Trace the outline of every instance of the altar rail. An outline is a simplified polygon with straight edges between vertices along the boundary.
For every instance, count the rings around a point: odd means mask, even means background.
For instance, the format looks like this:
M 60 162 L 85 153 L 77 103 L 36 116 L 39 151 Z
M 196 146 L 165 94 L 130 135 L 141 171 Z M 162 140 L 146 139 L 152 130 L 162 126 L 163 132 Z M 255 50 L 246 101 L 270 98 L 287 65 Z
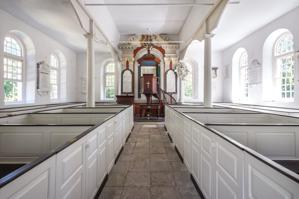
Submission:
M 187 167 L 201 191 L 206 199 L 253 199 L 264 199 L 269 198 L 273 199 L 288 198 L 292 199 L 299 198 L 299 191 L 298 187 L 299 181 L 299 176 L 293 172 L 283 167 L 255 151 L 247 147 L 218 131 L 210 128 L 192 117 L 178 111 L 174 108 L 170 106 L 166 106 L 166 113 L 165 122 L 168 132 L 182 157 Z
M 93 198 L 107 175 L 110 171 L 123 145 L 133 126 L 133 110 L 131 106 L 124 109 L 120 112 L 109 117 L 80 134 L 49 154 L 45 155 L 13 172 L 12 174 L 0 180 L 0 199 L 13 198 L 18 198 L 59 199 L 63 198 L 74 199 L 89 199 Z M 60 117 L 54 114 L 32 114 L 41 117 L 48 115 Z M 85 114 L 80 114 L 83 119 Z M 71 114 L 65 114 L 64 117 Z M 79 122 L 74 120 L 73 123 Z

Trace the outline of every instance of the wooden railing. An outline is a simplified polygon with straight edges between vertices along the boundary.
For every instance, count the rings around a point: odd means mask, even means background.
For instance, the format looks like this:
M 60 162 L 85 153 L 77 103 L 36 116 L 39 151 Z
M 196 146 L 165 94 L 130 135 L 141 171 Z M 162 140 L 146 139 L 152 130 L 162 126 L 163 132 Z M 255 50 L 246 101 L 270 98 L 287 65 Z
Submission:
M 158 88 L 158 90 L 159 100 L 163 102 L 163 104 L 165 104 L 172 105 L 177 103 L 175 98 L 172 96 L 173 95 L 160 88 Z

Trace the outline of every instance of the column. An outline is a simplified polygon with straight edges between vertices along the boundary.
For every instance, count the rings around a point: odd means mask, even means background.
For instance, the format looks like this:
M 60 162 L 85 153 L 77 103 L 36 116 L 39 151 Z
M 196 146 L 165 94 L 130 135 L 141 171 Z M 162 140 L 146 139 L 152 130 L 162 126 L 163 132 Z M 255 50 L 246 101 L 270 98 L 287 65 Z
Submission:
M 207 107 L 212 107 L 212 85 L 211 66 L 211 38 L 214 36 L 211 34 L 205 34 L 205 38 L 204 53 L 204 106 Z
M 86 106 L 89 107 L 94 107 L 95 105 L 95 76 L 94 78 L 95 65 L 94 42 L 94 32 L 93 28 L 94 28 L 93 20 L 90 20 L 90 25 L 89 23 L 90 29 L 90 30 L 88 34 L 86 34 L 87 42 L 87 78 L 86 76 L 87 87 Z

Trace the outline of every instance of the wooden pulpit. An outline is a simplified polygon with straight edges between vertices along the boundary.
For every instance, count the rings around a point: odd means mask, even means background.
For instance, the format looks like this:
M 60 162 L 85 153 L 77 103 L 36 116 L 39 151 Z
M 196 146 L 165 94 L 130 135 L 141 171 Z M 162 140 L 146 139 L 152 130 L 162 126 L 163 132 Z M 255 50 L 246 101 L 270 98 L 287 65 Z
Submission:
M 156 77 L 152 74 L 145 74 L 140 78 L 141 92 L 141 93 L 145 95 L 147 99 L 147 104 L 151 103 L 151 99 L 152 95 L 157 94 L 157 77 Z

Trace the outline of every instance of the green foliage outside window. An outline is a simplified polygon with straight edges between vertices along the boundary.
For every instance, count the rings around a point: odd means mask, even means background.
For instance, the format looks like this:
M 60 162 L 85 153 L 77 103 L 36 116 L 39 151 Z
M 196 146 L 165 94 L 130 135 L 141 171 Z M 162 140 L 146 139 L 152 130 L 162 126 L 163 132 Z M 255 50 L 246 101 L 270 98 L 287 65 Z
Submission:
M 4 87 L 5 101 L 17 101 L 18 97 L 18 95 L 17 82 L 9 80 L 5 80 L 4 83 Z
M 187 97 L 192 97 L 192 81 L 186 81 L 185 83 L 184 92 L 184 96 Z
M 105 91 L 106 97 L 106 99 L 114 99 L 115 95 L 115 91 L 114 87 L 106 87 L 106 93 Z

